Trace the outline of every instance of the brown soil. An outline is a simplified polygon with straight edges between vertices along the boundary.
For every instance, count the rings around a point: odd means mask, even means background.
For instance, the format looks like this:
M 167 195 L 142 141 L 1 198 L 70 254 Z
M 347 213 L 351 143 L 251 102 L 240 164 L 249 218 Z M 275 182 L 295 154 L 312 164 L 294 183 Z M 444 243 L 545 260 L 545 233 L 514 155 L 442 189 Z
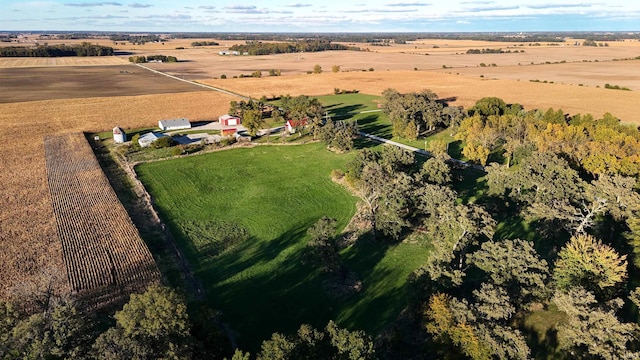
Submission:
M 159 75 L 134 65 L 121 65 L 117 66 L 76 66 L 0 68 L 0 94 L 0 103 L 10 103 L 40 100 L 127 96 L 201 91 L 202 88 Z

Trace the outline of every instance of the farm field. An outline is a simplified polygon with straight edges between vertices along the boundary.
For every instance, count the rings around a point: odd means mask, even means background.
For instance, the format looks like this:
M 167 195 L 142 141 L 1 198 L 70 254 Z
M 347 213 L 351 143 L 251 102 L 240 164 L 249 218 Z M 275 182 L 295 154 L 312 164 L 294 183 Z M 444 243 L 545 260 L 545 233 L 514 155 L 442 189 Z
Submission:
M 114 299 L 127 300 L 131 293 L 143 291 L 151 284 L 160 282 L 160 274 L 151 253 L 143 241 L 98 163 L 88 142 L 82 132 L 46 137 L 44 144 L 46 157 L 47 175 L 53 209 L 71 289 L 94 305 L 99 306 L 111 303 Z
M 424 263 L 428 253 L 426 248 L 409 244 L 389 245 L 364 242 L 344 250 L 342 257 L 347 267 L 356 273 L 363 283 L 363 291 L 344 300 L 332 301 L 323 289 L 324 274 L 304 261 L 303 251 L 307 241 L 306 230 L 322 216 L 335 217 L 341 230 L 354 214 L 356 199 L 329 178 L 331 170 L 342 167 L 355 153 L 339 155 L 324 150 L 324 145 L 315 143 L 295 146 L 265 146 L 225 151 L 181 159 L 143 164 L 136 167 L 139 176 L 154 198 L 163 217 L 176 235 L 182 249 L 193 265 L 197 275 L 205 285 L 211 306 L 223 312 L 223 318 L 239 335 L 239 342 L 253 351 L 274 331 L 294 332 L 301 323 L 309 323 L 317 327 L 323 327 L 329 319 L 335 319 L 345 326 L 364 329 L 374 334 L 398 315 L 403 306 L 404 286 L 409 273 Z M 235 239 L 229 247 L 224 246 L 225 237 Z M 234 229 L 232 237 L 226 229 Z M 236 234 L 246 234 L 238 239 Z
M 0 180 L 4 187 L 0 194 L 0 244 L 3 250 L 0 254 L 0 297 L 4 298 L 12 293 L 17 285 L 36 281 L 45 269 L 57 269 L 63 272 L 62 248 L 56 232 L 54 216 L 48 188 L 44 152 L 44 136 L 86 131 L 90 132 L 108 130 L 118 125 L 126 129 L 157 126 L 157 121 L 162 119 L 186 117 L 192 120 L 214 119 L 227 112 L 232 96 L 211 92 L 192 92 L 187 93 L 93 98 L 49 100 L 0 104 L 0 135 L 4 140 L 0 150 Z
M 265 77 L 270 69 L 280 70 L 283 75 L 303 74 L 313 70 L 314 65 L 319 64 L 325 72 L 330 72 L 333 65 L 339 65 L 342 71 L 367 71 L 372 68 L 376 71 L 418 70 L 443 71 L 445 67 L 454 73 L 459 69 L 476 69 L 483 63 L 488 65 L 495 64 L 499 67 L 518 66 L 523 68 L 531 66 L 536 69 L 522 70 L 545 73 L 547 69 L 552 76 L 554 70 L 539 66 L 563 62 L 570 64 L 584 64 L 595 73 L 601 72 L 615 76 L 623 76 L 628 73 L 618 68 L 609 69 L 607 63 L 616 60 L 635 58 L 640 51 L 640 42 L 636 41 L 609 42 L 607 47 L 573 46 L 573 39 L 562 45 L 552 46 L 545 44 L 530 47 L 528 43 L 499 43 L 480 41 L 454 40 L 420 40 L 409 44 L 385 46 L 371 46 L 357 43 L 348 45 L 354 45 L 370 51 L 336 51 L 256 56 L 221 56 L 217 53 L 226 47 L 187 48 L 183 50 L 174 50 L 171 46 L 162 52 L 186 61 L 175 64 L 151 64 L 154 68 L 191 79 L 202 79 L 219 77 L 223 74 L 230 78 L 242 74 L 248 75 L 260 69 Z M 491 54 L 465 54 L 470 49 L 487 49 L 501 49 L 511 53 Z M 583 82 L 579 77 L 575 79 L 569 76 L 565 82 L 576 85 Z M 155 52 L 147 50 L 143 51 L 131 50 L 135 54 L 148 55 Z M 640 89 L 640 82 L 635 81 L 632 88 Z M 549 78 L 550 81 L 561 82 L 560 79 Z
M 0 68 L 0 92 L 4 95 L 0 96 L 0 103 L 8 103 L 43 100 L 102 97 L 134 96 L 139 95 L 201 91 L 202 89 L 184 82 L 176 81 L 130 64 L 112 66 L 68 66 Z
M 550 107 L 561 109 L 570 114 L 583 114 L 590 113 L 599 118 L 608 111 L 625 122 L 640 124 L 636 104 L 640 102 L 640 91 L 623 91 L 590 87 L 582 87 L 575 85 L 534 83 L 526 81 L 491 79 L 425 71 L 375 71 L 373 72 L 346 72 L 313 74 L 260 78 L 224 79 L 213 79 L 200 81 L 204 83 L 254 97 L 281 95 L 289 94 L 293 96 L 302 94 L 318 96 L 332 94 L 335 88 L 346 89 L 356 89 L 365 94 L 380 95 L 386 88 L 393 88 L 403 93 L 428 89 L 436 93 L 438 97 L 456 99 L 449 104 L 469 107 L 482 97 L 500 97 L 508 103 L 520 103 L 527 109 L 546 109 Z
M 47 268 L 61 269 L 63 265 L 62 250 L 55 229 L 54 215 L 47 186 L 43 136 L 82 131 L 107 131 L 118 124 L 126 129 L 155 126 L 160 119 L 186 117 L 192 120 L 212 120 L 227 112 L 231 96 L 201 90 L 160 76 L 155 76 L 125 62 L 128 55 L 159 54 L 174 55 L 185 62 L 173 64 L 150 64 L 156 68 L 254 97 L 288 94 L 327 95 L 339 88 L 376 96 L 389 87 L 405 92 L 430 89 L 442 97 L 455 98 L 453 105 L 470 106 L 481 97 L 498 96 L 509 102 L 519 102 L 527 108 L 561 108 L 568 113 L 591 113 L 598 117 L 609 111 L 624 121 L 640 124 L 636 107 L 640 100 L 635 72 L 638 61 L 608 61 L 637 56 L 640 42 L 612 42 L 609 47 L 518 47 L 526 53 L 472 55 L 460 54 L 471 48 L 506 47 L 510 44 L 463 41 L 422 40 L 413 44 L 372 48 L 370 52 L 357 52 L 288 54 L 270 57 L 226 57 L 218 55 L 218 51 L 227 47 L 190 48 L 189 44 L 199 39 L 184 39 L 158 44 L 116 46 L 123 55 L 109 58 L 0 59 L 2 96 L 0 100 L 0 135 L 5 140 L 0 149 L 0 164 L 4 170 L 0 175 L 4 187 L 0 195 L 0 261 L 5 265 L 0 268 L 0 297 L 6 296 L 17 284 L 29 281 Z M 246 74 L 261 68 L 283 69 L 283 76 L 256 78 L 232 79 L 233 74 Z M 606 83 L 628 87 L 637 91 L 619 91 L 593 87 Z M 384 132 L 383 121 L 378 117 L 361 115 Z M 305 75 L 316 64 L 322 64 L 323 74 Z M 136 69 L 134 74 L 112 74 L 116 69 Z M 559 62 L 565 60 L 567 64 L 516 65 L 522 63 Z M 495 68 L 479 68 L 481 62 L 498 64 Z M 330 69 L 333 64 L 340 65 L 343 71 L 333 74 Z M 531 79 L 554 81 L 555 84 L 531 83 Z M 41 85 L 27 77 L 35 73 Z M 212 79 L 221 75 L 227 73 L 228 79 Z M 112 46 L 113 42 L 105 40 L 100 44 Z M 14 74 L 23 74 L 20 84 Z M 54 92 L 41 84 L 51 84 Z M 417 51 L 430 54 L 410 54 Z

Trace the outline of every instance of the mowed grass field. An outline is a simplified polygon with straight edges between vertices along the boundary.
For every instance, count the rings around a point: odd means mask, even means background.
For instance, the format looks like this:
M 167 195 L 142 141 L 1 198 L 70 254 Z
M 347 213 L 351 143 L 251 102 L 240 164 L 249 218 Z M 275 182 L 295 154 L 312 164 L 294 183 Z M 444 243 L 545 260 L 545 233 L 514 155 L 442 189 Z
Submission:
M 331 170 L 344 167 L 345 162 L 354 156 L 354 152 L 339 155 L 325 150 L 322 143 L 291 146 L 265 146 L 238 149 L 173 160 L 143 164 L 136 167 L 139 176 L 154 198 L 156 205 L 178 239 L 181 247 L 193 265 L 197 276 L 204 283 L 211 306 L 223 311 L 223 318 L 239 336 L 240 343 L 253 351 L 275 331 L 292 333 L 304 322 L 323 328 L 331 318 L 352 329 L 364 329 L 374 334 L 395 318 L 406 304 L 405 287 L 407 276 L 427 260 L 428 250 L 417 245 L 401 244 L 391 246 L 378 242 L 362 242 L 343 251 L 342 258 L 348 268 L 356 273 L 363 282 L 363 290 L 345 300 L 332 300 L 322 286 L 328 278 L 316 268 L 304 261 L 304 250 L 308 240 L 307 229 L 323 216 L 337 219 L 338 228 L 342 229 L 354 214 L 356 199 L 329 178 Z M 208 251 L 213 244 L 208 244 L 192 230 L 194 226 L 206 227 L 211 221 L 235 223 L 248 231 L 247 239 L 219 254 Z

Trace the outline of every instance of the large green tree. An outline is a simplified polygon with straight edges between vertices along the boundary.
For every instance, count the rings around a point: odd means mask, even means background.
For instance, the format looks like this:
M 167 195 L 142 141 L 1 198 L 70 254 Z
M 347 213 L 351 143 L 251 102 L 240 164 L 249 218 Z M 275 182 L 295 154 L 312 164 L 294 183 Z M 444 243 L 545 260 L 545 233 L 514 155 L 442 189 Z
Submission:
M 97 359 L 188 359 L 191 353 L 192 345 L 189 331 L 191 326 L 185 304 L 179 295 L 169 288 L 153 285 L 144 294 L 132 294 L 130 300 L 123 308 L 115 314 L 116 326 L 108 330 L 99 336 L 92 348 Z
M 503 287 L 509 296 L 514 300 L 520 310 L 533 301 L 544 300 L 547 294 L 546 285 L 549 274 L 549 268 L 547 262 L 539 256 L 534 247 L 532 241 L 518 240 L 489 241 L 482 244 L 479 250 L 469 255 L 469 263 L 485 272 L 490 283 Z
M 295 336 L 286 336 L 275 332 L 270 340 L 265 340 L 262 344 L 261 351 L 256 358 L 260 360 L 286 360 L 309 359 L 360 360 L 375 359 L 375 351 L 371 337 L 362 331 L 350 331 L 339 327 L 331 320 L 322 332 L 306 324 L 301 325 Z
M 622 306 L 624 302 L 620 299 L 616 299 L 606 302 L 598 302 L 593 294 L 579 287 L 563 291 L 557 291 L 552 300 L 559 310 L 567 313 L 567 319 L 557 326 L 559 345 L 571 358 L 578 359 L 634 359 L 640 357 L 640 353 L 631 349 L 630 344 L 637 339 L 638 324 L 632 323 L 623 323 L 617 318 L 616 313 Z
M 608 296 L 619 286 L 623 283 L 627 276 L 627 266 L 626 255 L 619 255 L 616 250 L 589 235 L 580 234 L 573 237 L 558 254 L 553 273 L 553 278 L 557 287 L 564 290 L 577 287 L 581 287 L 593 292 L 603 300 L 608 300 Z

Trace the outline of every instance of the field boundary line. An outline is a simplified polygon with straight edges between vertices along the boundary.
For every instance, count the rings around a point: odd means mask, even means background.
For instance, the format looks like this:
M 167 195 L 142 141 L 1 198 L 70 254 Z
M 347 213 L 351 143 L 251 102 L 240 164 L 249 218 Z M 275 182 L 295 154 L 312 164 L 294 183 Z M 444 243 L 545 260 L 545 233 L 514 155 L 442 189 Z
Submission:
M 199 83 L 195 81 L 188 80 L 157 70 L 148 67 L 141 64 L 135 64 L 142 68 L 157 74 L 161 75 L 180 81 L 184 82 L 211 90 L 223 93 L 229 95 L 239 97 L 245 100 L 249 100 L 252 98 L 236 93 L 220 88 L 204 84 Z

